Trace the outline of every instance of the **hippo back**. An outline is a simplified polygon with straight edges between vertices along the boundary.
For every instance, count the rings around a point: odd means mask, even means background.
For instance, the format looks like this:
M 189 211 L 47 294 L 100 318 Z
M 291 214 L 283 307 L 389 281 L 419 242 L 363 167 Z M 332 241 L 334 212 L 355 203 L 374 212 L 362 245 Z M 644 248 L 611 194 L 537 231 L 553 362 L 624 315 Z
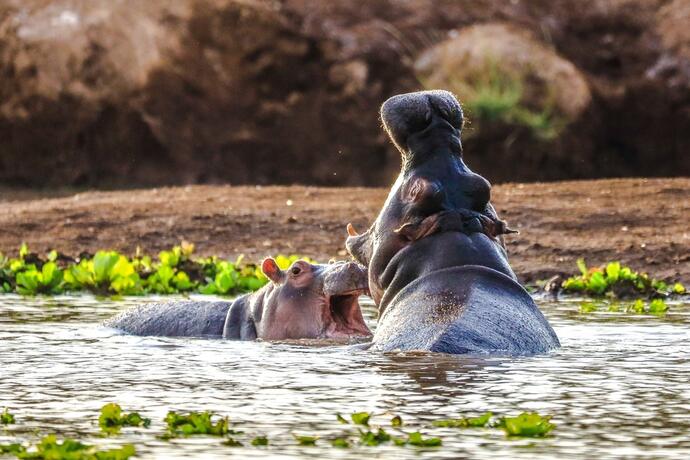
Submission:
M 493 269 L 475 265 L 446 268 L 430 272 L 410 283 L 397 293 L 380 319 L 373 341 L 373 348 L 383 351 L 402 350 L 426 350 L 449 353 L 467 353 L 534 354 L 548 351 L 559 346 L 557 336 L 528 293 L 513 279 Z
M 155 303 L 145 304 L 126 311 L 106 321 L 103 325 L 121 330 L 129 334 L 143 336 L 197 337 L 218 338 L 222 336 L 226 317 L 232 303 L 224 301 L 212 302 L 188 301 L 173 301 L 175 302 Z

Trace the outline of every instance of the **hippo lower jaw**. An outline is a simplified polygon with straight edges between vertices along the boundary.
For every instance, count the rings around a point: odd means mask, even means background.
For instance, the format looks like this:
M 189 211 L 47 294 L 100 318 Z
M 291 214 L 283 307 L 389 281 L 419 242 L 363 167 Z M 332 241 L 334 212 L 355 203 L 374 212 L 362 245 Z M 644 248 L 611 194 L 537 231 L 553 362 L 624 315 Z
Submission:
M 373 336 L 371 332 L 367 326 L 362 315 L 358 299 L 360 295 L 366 294 L 366 289 L 358 289 L 356 290 L 327 297 L 327 305 L 324 311 L 324 321 L 325 327 L 323 338 L 332 339 L 340 339 L 361 338 Z

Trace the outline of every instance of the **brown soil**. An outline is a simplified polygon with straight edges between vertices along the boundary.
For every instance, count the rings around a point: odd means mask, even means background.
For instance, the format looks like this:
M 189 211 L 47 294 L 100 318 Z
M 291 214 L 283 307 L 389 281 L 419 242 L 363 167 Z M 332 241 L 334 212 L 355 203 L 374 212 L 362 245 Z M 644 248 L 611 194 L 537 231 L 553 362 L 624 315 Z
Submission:
M 386 189 L 361 188 L 188 186 L 183 187 L 111 192 L 87 192 L 54 198 L 32 198 L 26 193 L 4 193 L 0 203 L 0 251 L 13 254 L 23 241 L 34 251 L 44 252 L 54 248 L 68 254 L 111 248 L 131 253 L 139 246 L 146 252 L 156 252 L 185 240 L 195 243 L 198 254 L 234 257 L 242 253 L 255 260 L 267 255 L 281 253 L 299 253 L 321 260 L 346 257 L 343 244 L 346 224 L 351 221 L 360 231 L 365 229 L 376 215 L 386 195 Z M 660 278 L 690 281 L 690 178 L 675 179 L 626 179 L 528 184 L 508 184 L 495 187 L 493 201 L 501 216 L 521 233 L 506 239 L 512 265 L 523 281 L 532 281 L 560 273 L 573 273 L 577 258 L 584 257 L 590 265 L 616 259 Z

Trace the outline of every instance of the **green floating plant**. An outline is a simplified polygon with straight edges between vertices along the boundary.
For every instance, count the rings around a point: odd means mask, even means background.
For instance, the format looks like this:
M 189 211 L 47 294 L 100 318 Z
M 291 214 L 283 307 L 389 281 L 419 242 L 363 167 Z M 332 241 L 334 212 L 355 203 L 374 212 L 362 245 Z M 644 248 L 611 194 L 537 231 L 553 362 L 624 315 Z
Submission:
M 658 295 L 681 294 L 686 292 L 685 287 L 679 282 L 670 287 L 667 283 L 650 278 L 646 273 L 637 272 L 617 261 L 611 262 L 601 267 L 588 268 L 584 260 L 580 258 L 577 262 L 580 274 L 567 279 L 562 283 L 562 287 L 565 292 L 581 293 L 598 296 L 607 295 L 622 297 L 627 297 L 635 294 L 640 295 Z
M 498 426 L 502 428 L 508 436 L 523 437 L 545 437 L 555 428 L 554 424 L 550 423 L 551 416 L 542 416 L 537 413 L 530 413 L 524 412 L 515 417 L 504 417 L 500 419 Z
M 0 424 L 5 425 L 14 424 L 15 422 L 15 416 L 11 413 L 10 413 L 8 408 L 5 408 L 3 412 L 1 413 L 0 414 Z
M 331 439 L 331 444 L 333 447 L 340 448 L 350 448 L 351 444 L 348 440 L 348 439 L 343 437 L 339 437 L 332 440 Z
M 367 446 L 377 446 L 391 441 L 391 436 L 382 428 L 378 428 L 375 432 L 370 430 L 366 431 L 359 430 L 360 436 L 360 444 Z
M 315 446 L 317 441 L 319 438 L 318 436 L 314 436 L 296 435 L 293 434 L 293 436 L 297 442 L 300 446 Z
M 251 445 L 256 447 L 257 446 L 266 446 L 270 443 L 269 442 L 268 438 L 265 436 L 258 436 L 254 438 L 253 438 L 251 442 Z
M 99 425 L 102 431 L 112 434 L 119 432 L 122 427 L 137 427 L 141 426 L 147 428 L 152 424 L 150 419 L 141 417 L 136 411 L 128 414 L 124 414 L 120 406 L 115 403 L 110 403 L 103 406 L 99 418 Z
M 425 438 L 420 432 L 411 432 L 407 436 L 406 444 L 412 445 L 418 447 L 437 447 L 442 445 L 442 440 L 437 437 L 429 437 Z
M 22 295 L 54 295 L 70 292 L 88 291 L 100 295 L 119 295 L 176 294 L 192 292 L 217 295 L 235 295 L 258 290 L 268 282 L 258 265 L 245 262 L 242 256 L 235 261 L 221 260 L 216 257 L 193 258 L 194 244 L 184 242 L 168 251 L 161 251 L 156 260 L 137 251 L 134 257 L 130 258 L 116 251 L 98 251 L 91 257 L 84 257 L 77 261 L 60 255 L 53 250 L 44 259 L 30 252 L 26 245 L 22 244 L 17 258 L 8 258 L 0 253 L 0 293 L 16 292 Z M 296 255 L 277 255 L 276 260 L 281 269 L 286 269 L 295 261 L 301 258 L 313 263 L 313 261 Z
M 649 314 L 659 316 L 665 315 L 669 309 L 669 307 L 663 299 L 654 299 L 647 305 L 643 299 L 638 299 L 634 302 L 626 305 L 622 305 L 618 303 L 613 303 L 608 306 L 607 311 L 616 313 L 621 312 L 636 314 Z M 599 309 L 605 307 L 592 302 L 584 302 L 580 304 L 580 313 L 586 314 L 599 311 Z
M 488 424 L 490 420 L 493 415 L 492 412 L 487 412 L 482 415 L 478 417 L 474 417 L 454 419 L 450 419 L 438 420 L 431 423 L 435 426 L 440 427 L 455 428 L 484 427 Z
M 9 444 L 0 444 L 0 454 L 12 454 L 18 456 L 26 452 L 26 448 L 19 443 L 13 443 Z
M 229 421 L 227 417 L 221 418 L 215 422 L 212 419 L 214 414 L 208 411 L 200 412 L 191 412 L 187 414 L 179 414 L 173 411 L 169 411 L 165 418 L 167 426 L 168 432 L 165 437 L 169 438 L 182 436 L 199 435 L 222 436 L 229 434 Z
M 0 452 L 14 454 L 18 459 L 37 460 L 125 460 L 137 454 L 134 446 L 130 444 L 125 444 L 121 448 L 100 450 L 96 447 L 71 439 L 58 440 L 55 435 L 47 435 L 34 447 L 28 449 L 19 444 L 0 445 Z
M 222 444 L 226 446 L 233 447 L 242 447 L 243 443 L 239 441 L 238 441 L 232 437 L 228 437 Z
M 369 420 L 371 416 L 372 415 L 368 412 L 359 412 L 351 414 L 351 419 L 353 422 L 355 424 L 367 426 L 369 425 Z

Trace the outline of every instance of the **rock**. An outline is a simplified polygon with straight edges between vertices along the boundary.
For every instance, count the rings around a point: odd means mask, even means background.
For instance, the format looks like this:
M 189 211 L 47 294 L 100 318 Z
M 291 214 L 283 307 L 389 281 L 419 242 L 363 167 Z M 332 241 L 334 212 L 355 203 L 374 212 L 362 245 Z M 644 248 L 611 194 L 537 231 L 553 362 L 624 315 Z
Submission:
M 538 113 L 549 111 L 554 116 L 568 123 L 575 121 L 584 113 L 591 101 L 591 95 L 586 78 L 572 63 L 532 36 L 531 32 L 506 23 L 485 23 L 466 27 L 422 53 L 414 65 L 426 88 L 444 88 L 455 92 L 461 100 L 471 107 L 473 102 L 484 96 L 479 93 L 492 90 L 505 92 L 514 91 L 517 99 L 513 102 Z

